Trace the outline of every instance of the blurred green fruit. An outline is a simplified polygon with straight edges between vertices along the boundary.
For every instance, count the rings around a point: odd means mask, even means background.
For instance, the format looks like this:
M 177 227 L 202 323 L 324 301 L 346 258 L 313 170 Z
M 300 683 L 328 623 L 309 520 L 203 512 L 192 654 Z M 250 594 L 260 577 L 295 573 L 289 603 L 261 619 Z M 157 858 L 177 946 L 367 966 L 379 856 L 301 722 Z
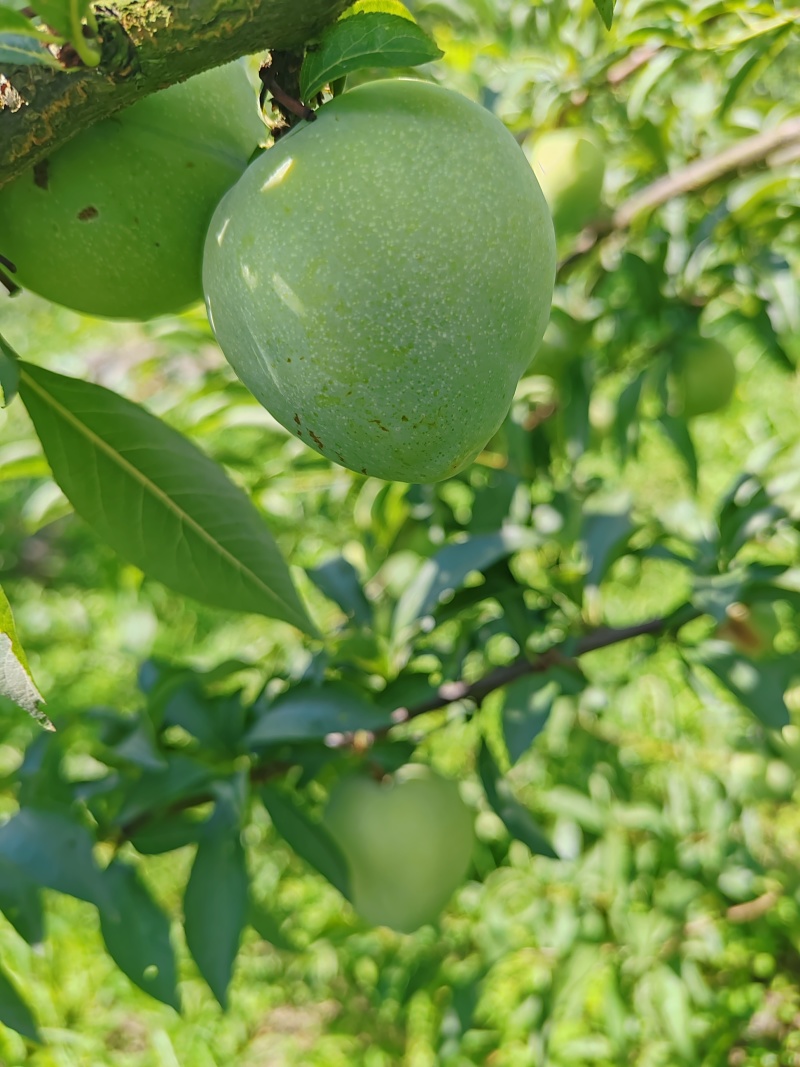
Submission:
M 0 190 L 0 251 L 17 266 L 17 283 L 55 302 L 85 313 L 114 318 L 144 319 L 183 308 L 201 298 L 202 249 L 210 218 L 221 197 L 243 172 L 265 132 L 245 60 L 212 70 L 159 92 L 84 131 L 35 168 Z
M 603 151 L 593 133 L 582 129 L 562 129 L 547 132 L 530 138 L 524 146 L 532 167 L 550 208 L 557 236 L 576 232 L 597 217 L 601 202 L 605 163 Z
M 730 401 L 734 393 L 737 375 L 734 359 L 729 349 L 717 339 L 695 338 L 683 348 L 678 359 L 674 381 L 676 404 L 679 413 L 688 419 L 722 410 Z
M 405 933 L 436 920 L 455 889 L 462 883 L 469 867 L 474 838 L 472 813 L 461 799 L 457 783 L 443 778 L 421 765 L 409 765 L 388 782 L 380 783 L 365 777 L 343 778 L 333 789 L 324 817 L 325 825 L 344 855 L 350 869 L 352 902 L 357 912 L 369 923 L 387 926 Z
M 367 475 L 412 482 L 433 482 L 459 472 L 478 454 L 506 416 L 517 384 L 542 337 L 549 312 L 555 273 L 554 234 L 545 201 L 522 152 L 507 129 L 487 110 L 453 92 L 425 82 L 395 79 L 364 84 L 322 106 L 315 122 L 300 124 L 254 163 L 218 207 L 205 244 L 204 281 L 209 317 L 220 345 L 240 378 L 278 421 L 327 458 Z

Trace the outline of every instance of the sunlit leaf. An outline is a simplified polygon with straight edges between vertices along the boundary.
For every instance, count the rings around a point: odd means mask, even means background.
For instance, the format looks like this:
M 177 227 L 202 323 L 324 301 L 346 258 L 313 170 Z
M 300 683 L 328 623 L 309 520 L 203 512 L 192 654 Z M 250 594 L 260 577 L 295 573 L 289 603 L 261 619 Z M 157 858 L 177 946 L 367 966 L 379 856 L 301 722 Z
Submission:
M 275 542 L 249 498 L 229 480 L 224 471 L 183 436 L 135 404 L 102 387 L 22 363 L 20 394 L 32 419 L 55 478 L 75 509 L 120 555 L 178 592 L 229 610 L 258 613 L 288 621 L 308 633 L 316 632 L 298 597 L 288 569 Z
M 310 100 L 327 85 L 343 76 L 365 67 L 411 67 L 437 59 L 443 54 L 433 40 L 415 23 L 400 15 L 366 11 L 336 22 L 324 33 L 318 46 L 306 53 L 300 76 L 300 92 L 303 100 Z
M 322 825 L 311 820 L 301 806 L 291 800 L 288 794 L 273 786 L 264 786 L 259 793 L 277 831 L 297 854 L 321 874 L 345 896 L 349 896 L 349 874 L 346 862 L 339 848 Z

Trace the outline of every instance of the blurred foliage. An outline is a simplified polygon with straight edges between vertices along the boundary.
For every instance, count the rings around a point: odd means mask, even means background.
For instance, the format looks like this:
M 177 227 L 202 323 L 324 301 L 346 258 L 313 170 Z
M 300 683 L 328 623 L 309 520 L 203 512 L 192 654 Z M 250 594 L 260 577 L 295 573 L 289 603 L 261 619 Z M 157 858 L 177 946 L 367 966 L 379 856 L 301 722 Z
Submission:
M 611 213 L 653 180 L 799 115 L 797 11 L 787 3 L 619 2 L 608 33 L 588 0 L 420 0 L 410 8 L 446 55 L 423 71 L 491 107 L 521 140 L 564 125 L 592 128 L 606 146 L 605 210 L 591 246 L 565 239 L 545 363 L 534 361 L 502 429 L 468 472 L 435 487 L 385 484 L 333 467 L 285 433 L 232 377 L 199 310 L 136 327 L 88 320 L 26 295 L 0 305 L 0 330 L 26 360 L 115 389 L 180 429 L 226 468 L 265 516 L 326 643 L 307 642 L 286 624 L 214 610 L 171 593 L 116 557 L 74 515 L 52 480 L 20 403 L 0 413 L 0 577 L 56 733 L 52 736 L 2 703 L 0 869 L 1 1021 L 0 1062 L 12 1065 L 336 1064 L 525 1067 L 563 1064 L 778 1067 L 800 1064 L 800 895 L 796 785 L 800 759 L 800 498 L 797 361 L 800 356 L 800 167 L 796 145 L 613 228 Z M 359 924 L 335 888 L 336 860 L 314 827 L 330 783 L 365 760 L 387 769 L 414 756 L 459 779 L 477 818 L 472 872 L 439 924 L 406 938 Z M 572 657 L 600 626 L 622 627 L 687 609 L 663 639 L 642 637 L 592 651 L 490 694 L 479 711 L 463 700 L 382 734 L 389 711 L 424 704 L 442 683 L 469 681 L 557 646 Z M 674 406 L 682 350 L 704 336 L 723 340 L 735 357 L 739 380 L 728 408 L 687 421 Z M 268 815 L 259 786 L 280 766 L 295 803 Z M 776 621 L 765 645 L 746 628 L 764 603 Z M 368 751 L 329 735 L 375 729 L 379 738 Z

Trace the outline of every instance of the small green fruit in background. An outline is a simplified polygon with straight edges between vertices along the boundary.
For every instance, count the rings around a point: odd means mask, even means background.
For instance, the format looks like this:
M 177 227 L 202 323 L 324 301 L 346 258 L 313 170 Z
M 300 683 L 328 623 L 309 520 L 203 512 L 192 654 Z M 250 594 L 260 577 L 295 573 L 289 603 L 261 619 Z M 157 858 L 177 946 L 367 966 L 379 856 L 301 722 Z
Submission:
M 280 423 L 325 457 L 359 472 L 391 480 L 431 482 L 456 474 L 475 458 L 506 416 L 516 387 L 542 337 L 549 312 L 555 273 L 554 235 L 545 200 L 522 151 L 506 128 L 488 111 L 454 92 L 420 81 L 397 79 L 364 84 L 323 105 L 314 122 L 301 123 L 256 161 L 220 204 L 209 229 L 204 262 L 204 280 L 209 318 L 224 353 L 243 382 Z
M 258 111 L 256 92 L 244 60 L 210 71 L 152 95 L 82 132 L 33 169 L 0 189 L 0 251 L 17 266 L 16 282 L 41 296 L 84 313 L 113 318 L 142 319 L 180 310 L 201 298 L 202 246 L 213 210 L 227 189 L 239 178 L 266 132 Z
M 472 812 L 462 801 L 456 781 L 445 779 L 422 765 L 407 765 L 390 780 L 380 783 L 365 777 L 347 777 L 334 787 L 324 817 L 325 825 L 343 853 L 350 869 L 352 905 L 367 922 L 407 933 L 436 920 L 457 887 L 463 882 L 469 867 L 474 837 Z
M 714 413 L 726 407 L 734 394 L 737 376 L 735 362 L 729 349 L 719 340 L 707 338 L 696 338 L 685 345 L 680 352 L 674 376 L 674 390 L 677 412 L 687 418 Z
M 581 129 L 559 129 L 531 137 L 525 142 L 524 147 L 551 211 L 556 233 L 560 237 L 580 230 L 597 217 L 600 208 L 605 167 L 604 153 L 595 136 L 589 131 Z

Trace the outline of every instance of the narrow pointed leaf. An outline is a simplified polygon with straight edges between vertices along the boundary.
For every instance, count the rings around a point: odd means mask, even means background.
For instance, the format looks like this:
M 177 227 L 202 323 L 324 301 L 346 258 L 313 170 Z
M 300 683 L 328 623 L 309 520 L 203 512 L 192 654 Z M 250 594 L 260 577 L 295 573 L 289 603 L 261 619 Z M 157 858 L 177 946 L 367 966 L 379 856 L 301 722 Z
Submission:
M 209 833 L 199 844 L 184 898 L 184 922 L 187 945 L 203 977 L 221 1006 L 226 1007 L 228 990 L 243 928 L 248 917 L 248 879 L 244 852 L 237 827 L 232 828 L 224 822 L 209 828 Z
M 437 59 L 443 54 L 436 44 L 418 25 L 401 15 L 370 11 L 364 11 L 335 23 L 324 34 L 318 48 L 308 51 L 301 69 L 300 88 L 302 100 L 310 100 L 327 85 L 343 76 L 365 67 L 386 67 L 393 68 L 414 66 Z
M 484 742 L 481 748 L 478 760 L 478 770 L 489 805 L 501 819 L 512 836 L 526 844 L 533 853 L 553 858 L 558 858 L 546 837 L 525 807 L 516 800 L 494 761 L 488 748 Z
M 16 354 L 0 334 L 0 406 L 7 407 L 17 394 L 19 381 L 19 368 Z
M 386 728 L 392 725 L 391 711 L 377 707 L 358 689 L 343 683 L 330 682 L 322 686 L 302 682 L 280 696 L 258 718 L 247 736 L 248 743 L 255 746 L 291 741 L 318 741 L 333 733 L 346 733 L 362 730 L 374 731 Z
M 44 918 L 40 893 L 36 885 L 28 878 L 12 863 L 0 857 L 0 911 L 28 944 L 40 944 L 44 939 Z
M 606 28 L 610 30 L 613 20 L 614 0 L 594 0 L 595 7 L 600 15 Z
M 0 586 L 0 696 L 10 699 L 49 730 L 55 729 L 47 716 L 40 710 L 39 705 L 45 701 L 34 684 L 24 653 L 19 641 L 9 603 Z
M 24 807 L 0 828 L 0 858 L 15 866 L 32 882 L 113 910 L 113 903 L 93 856 L 93 840 L 86 829 L 60 813 Z
M 0 33 L 0 66 L 12 67 L 17 66 L 42 65 L 59 69 L 59 63 L 43 44 L 31 36 L 5 33 Z
M 793 680 L 800 675 L 800 666 L 796 656 L 777 657 L 760 660 L 751 660 L 737 654 L 727 642 L 709 641 L 697 652 L 696 659 L 714 674 L 733 695 L 765 725 L 773 729 L 780 729 L 790 723 L 790 717 L 785 701 L 785 695 Z
M 148 994 L 179 1011 L 180 1005 L 176 984 L 177 979 L 175 958 L 169 935 L 170 925 L 167 917 L 155 902 L 133 867 L 115 859 L 106 869 L 103 875 L 115 904 L 113 912 L 100 908 L 101 929 L 108 952 L 127 977 Z
M 231 482 L 223 470 L 183 436 L 135 404 L 102 387 L 22 363 L 20 394 L 32 419 L 57 482 L 78 513 L 123 557 L 174 590 L 221 608 L 261 614 L 287 621 L 308 633 L 316 632 L 297 595 L 288 567 L 272 537 L 250 499 Z
M 37 1042 L 41 1042 L 41 1038 L 31 1011 L 5 973 L 0 968 L 0 1022 L 25 1037 Z
M 554 703 L 560 692 L 560 684 L 551 671 L 522 678 L 506 687 L 502 715 L 504 739 L 512 765 L 525 753 L 546 725 Z
M 291 800 L 286 793 L 272 786 L 264 786 L 259 793 L 276 829 L 296 853 L 321 874 L 345 896 L 349 896 L 349 874 L 345 859 L 338 847 L 323 826 L 312 821 L 302 808 Z

